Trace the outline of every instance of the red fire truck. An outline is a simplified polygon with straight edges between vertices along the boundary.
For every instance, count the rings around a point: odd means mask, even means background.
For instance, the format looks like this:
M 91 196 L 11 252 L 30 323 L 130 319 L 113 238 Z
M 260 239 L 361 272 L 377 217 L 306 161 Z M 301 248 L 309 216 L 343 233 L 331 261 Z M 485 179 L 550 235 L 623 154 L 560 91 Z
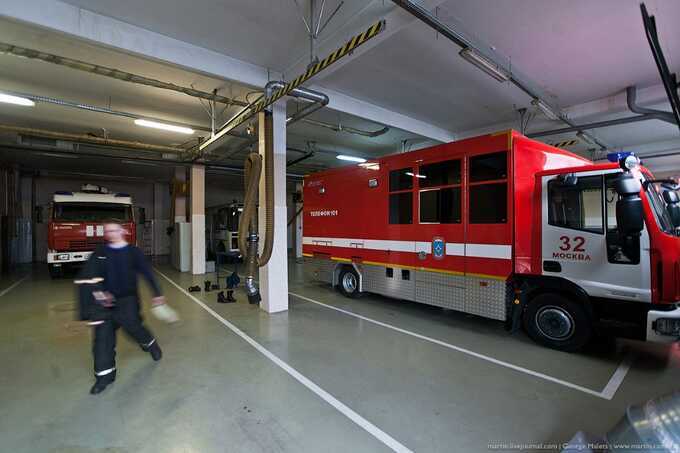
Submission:
M 107 189 L 99 186 L 87 184 L 82 187 L 81 192 L 59 191 L 54 193 L 48 228 L 48 248 L 47 261 L 51 277 L 61 276 L 66 266 L 81 264 L 87 260 L 98 244 L 104 242 L 104 227 L 102 222 L 106 220 L 118 220 L 126 231 L 126 239 L 129 243 L 136 244 L 136 235 L 131 196 L 124 193 L 109 193 Z
M 303 250 L 307 271 L 351 298 L 369 292 L 461 311 L 503 321 L 514 331 L 522 326 L 536 342 L 569 352 L 581 349 L 596 332 L 606 330 L 622 337 L 661 342 L 675 341 L 680 335 L 680 251 L 678 194 L 668 188 L 671 181 L 656 181 L 634 156 L 621 156 L 613 162 L 596 164 L 572 153 L 527 138 L 512 130 L 380 158 L 356 165 L 320 172 L 304 178 L 304 227 Z

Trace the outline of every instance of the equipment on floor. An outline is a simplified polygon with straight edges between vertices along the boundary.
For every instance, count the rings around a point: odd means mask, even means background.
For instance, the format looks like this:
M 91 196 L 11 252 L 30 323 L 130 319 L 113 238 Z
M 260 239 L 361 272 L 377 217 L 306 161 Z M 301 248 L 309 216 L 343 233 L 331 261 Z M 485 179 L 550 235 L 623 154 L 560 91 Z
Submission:
M 521 324 L 535 342 L 564 351 L 578 351 L 601 330 L 622 337 L 658 342 L 674 342 L 680 335 L 680 232 L 669 215 L 677 196 L 664 194 L 658 182 L 631 152 L 610 154 L 610 162 L 595 163 L 577 155 L 528 138 L 515 131 L 505 131 L 367 161 L 306 176 L 304 183 L 304 222 L 303 255 L 310 274 L 335 286 L 348 298 L 369 292 L 460 311 L 506 322 L 513 331 Z
M 205 281 L 204 282 L 204 291 L 206 292 L 210 292 L 211 290 L 211 281 L 207 280 Z
M 217 290 L 221 289 L 219 283 L 213 283 L 211 286 L 211 290 Z
M 233 290 L 229 290 L 228 289 L 226 298 L 225 299 L 224 292 L 225 291 L 220 291 L 218 294 L 217 302 L 220 303 L 234 303 L 237 301 L 233 296 Z
M 192 286 L 191 285 L 188 289 L 189 292 L 200 292 L 201 290 L 200 286 L 196 285 Z

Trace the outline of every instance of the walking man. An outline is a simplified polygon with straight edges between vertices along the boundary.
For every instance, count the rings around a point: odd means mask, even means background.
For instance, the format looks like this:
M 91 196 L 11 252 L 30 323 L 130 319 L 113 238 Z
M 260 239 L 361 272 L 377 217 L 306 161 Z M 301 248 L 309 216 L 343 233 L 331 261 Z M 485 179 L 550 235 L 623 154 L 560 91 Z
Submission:
M 156 307 L 166 303 L 149 264 L 140 249 L 126 242 L 122 226 L 114 221 L 104 224 L 104 236 L 107 243 L 98 247 L 90 257 L 79 277 L 75 282 L 79 288 L 81 320 L 87 320 L 94 328 L 93 347 L 95 382 L 90 391 L 91 394 L 98 394 L 114 381 L 116 376 L 115 354 L 116 340 L 116 331 L 120 328 L 140 345 L 143 351 L 149 352 L 154 361 L 161 360 L 162 352 L 156 339 L 142 322 L 138 292 L 138 273 L 143 276 L 153 291 L 152 304 Z

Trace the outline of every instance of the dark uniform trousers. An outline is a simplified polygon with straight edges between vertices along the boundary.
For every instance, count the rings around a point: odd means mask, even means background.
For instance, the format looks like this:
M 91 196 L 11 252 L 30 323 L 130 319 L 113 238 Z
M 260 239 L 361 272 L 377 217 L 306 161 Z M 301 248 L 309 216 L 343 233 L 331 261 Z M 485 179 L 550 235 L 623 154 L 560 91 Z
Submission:
M 143 350 L 148 350 L 155 340 L 152 334 L 142 323 L 139 300 L 137 296 L 131 296 L 117 299 L 114 307 L 109 310 L 110 317 L 94 327 L 94 340 L 93 344 L 94 366 L 95 376 L 102 377 L 115 372 L 115 359 L 116 333 L 119 327 L 140 345 Z

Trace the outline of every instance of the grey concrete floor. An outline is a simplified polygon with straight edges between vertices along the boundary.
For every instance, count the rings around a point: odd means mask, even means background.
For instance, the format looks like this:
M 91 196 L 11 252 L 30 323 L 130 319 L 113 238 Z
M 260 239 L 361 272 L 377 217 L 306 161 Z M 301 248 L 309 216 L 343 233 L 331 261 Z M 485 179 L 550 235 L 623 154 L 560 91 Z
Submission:
M 602 342 L 579 354 L 560 353 L 533 344 L 524 334 L 508 335 L 500 323 L 441 309 L 374 296 L 346 300 L 327 285 L 306 281 L 299 266 L 290 261 L 290 292 L 365 317 L 361 319 L 291 295 L 289 312 L 269 315 L 248 304 L 243 293 L 237 293 L 238 304 L 216 304 L 216 292 L 192 294 L 259 344 L 382 431 L 415 452 L 486 452 L 490 442 L 562 443 L 578 430 L 603 434 L 621 417 L 627 406 L 677 389 L 680 372 L 679 348 L 624 341 Z M 333 452 L 390 451 L 386 445 L 284 371 L 160 275 L 159 280 L 169 300 L 183 318 L 179 324 L 165 325 L 147 315 L 146 319 L 164 349 L 164 359 L 157 364 L 119 333 L 117 381 L 100 396 L 87 394 L 92 381 L 89 328 L 74 320 L 74 290 L 70 279 L 51 281 L 43 265 L 35 265 L 0 278 L 0 293 L 26 274 L 27 278 L 0 298 L 0 452 Z M 634 357 L 631 368 L 610 400 L 567 385 L 601 392 L 627 357 Z M 180 274 L 164 265 L 157 269 L 183 288 L 215 277 Z M 409 334 L 420 335 L 460 349 L 453 349 Z M 537 373 L 556 378 L 563 383 L 543 379 Z

